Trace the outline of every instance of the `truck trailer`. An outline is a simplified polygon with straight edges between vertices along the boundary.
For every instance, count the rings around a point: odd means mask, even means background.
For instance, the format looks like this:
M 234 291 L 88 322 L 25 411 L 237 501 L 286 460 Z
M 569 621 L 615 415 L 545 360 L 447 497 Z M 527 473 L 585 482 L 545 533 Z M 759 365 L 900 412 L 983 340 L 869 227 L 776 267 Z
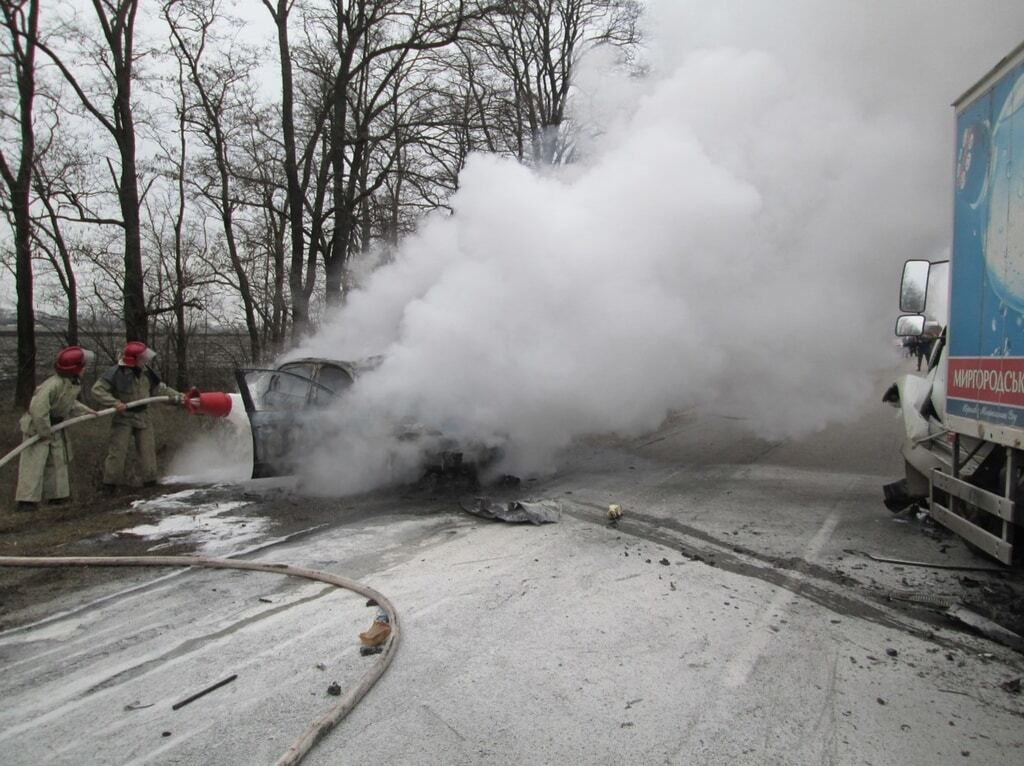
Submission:
M 902 409 L 906 435 L 902 450 L 906 465 L 906 477 L 885 487 L 885 503 L 893 512 L 915 506 L 986 554 L 1008 564 L 1024 558 L 1024 515 L 1017 509 L 1024 473 L 1024 42 L 954 102 L 956 129 L 952 244 L 949 264 L 907 261 L 900 293 L 900 311 L 895 332 L 902 337 L 935 335 L 927 375 L 905 375 L 886 392 L 884 399 Z M 935 305 L 941 280 L 949 281 L 941 310 Z

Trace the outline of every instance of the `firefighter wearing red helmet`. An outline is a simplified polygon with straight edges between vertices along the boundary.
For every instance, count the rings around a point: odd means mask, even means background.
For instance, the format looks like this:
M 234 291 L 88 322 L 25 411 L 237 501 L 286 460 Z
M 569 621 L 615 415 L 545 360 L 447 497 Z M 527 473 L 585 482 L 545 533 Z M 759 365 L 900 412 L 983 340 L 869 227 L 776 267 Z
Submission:
M 128 409 L 127 404 L 146 398 L 158 396 L 172 396 L 174 403 L 182 404 L 184 395 L 162 382 L 150 365 L 155 358 L 155 352 L 140 341 L 130 341 L 125 346 L 117 363 L 102 374 L 93 385 L 92 394 L 97 403 L 105 407 L 115 407 L 117 411 L 112 420 L 102 480 L 105 489 L 111 491 L 126 483 L 124 468 L 132 441 L 139 461 L 143 484 L 149 486 L 157 482 L 157 469 L 155 440 L 146 405 Z
M 40 440 L 22 451 L 20 456 L 18 482 L 16 493 L 17 509 L 21 511 L 32 511 L 44 500 L 57 503 L 65 501 L 70 495 L 69 466 L 72 459 L 72 449 L 66 430 L 53 431 L 53 426 L 70 417 L 85 414 L 96 414 L 93 410 L 78 400 L 81 389 L 80 377 L 92 359 L 92 353 L 77 346 L 61 349 L 54 363 L 55 373 L 35 390 L 27 411 L 19 423 L 24 437 L 38 436 Z

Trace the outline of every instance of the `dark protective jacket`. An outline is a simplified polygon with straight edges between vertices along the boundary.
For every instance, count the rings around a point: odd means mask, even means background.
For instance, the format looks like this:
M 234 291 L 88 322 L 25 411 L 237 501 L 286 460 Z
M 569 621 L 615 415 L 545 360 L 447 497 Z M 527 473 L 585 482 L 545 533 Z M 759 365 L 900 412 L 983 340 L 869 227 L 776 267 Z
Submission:
M 105 408 L 114 407 L 119 401 L 127 404 L 146 398 L 157 396 L 180 395 L 179 392 L 163 383 L 156 372 L 148 367 L 140 369 L 121 365 L 114 365 L 102 374 L 93 385 L 92 394 L 98 404 Z M 131 424 L 133 428 L 148 428 L 148 418 L 145 405 L 114 416 L 116 420 L 121 420 Z

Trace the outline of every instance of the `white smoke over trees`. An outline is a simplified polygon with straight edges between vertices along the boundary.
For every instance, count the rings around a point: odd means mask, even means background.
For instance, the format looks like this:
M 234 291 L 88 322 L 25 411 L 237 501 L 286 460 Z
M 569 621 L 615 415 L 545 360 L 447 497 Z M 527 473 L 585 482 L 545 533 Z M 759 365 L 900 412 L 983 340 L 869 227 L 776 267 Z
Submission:
M 948 242 L 953 154 L 950 102 L 1014 47 L 1024 26 L 1024 7 L 1011 3 L 788 2 L 661 3 L 650 8 L 649 76 L 640 81 L 583 73 L 579 83 L 595 113 L 610 121 L 580 166 L 541 174 L 495 156 L 471 156 L 451 204 L 454 215 L 434 217 L 402 245 L 395 262 L 377 271 L 323 330 L 294 354 L 352 359 L 383 353 L 384 364 L 358 381 L 334 412 L 339 437 L 311 471 L 323 491 L 359 491 L 416 462 L 413 447 L 388 439 L 390 424 L 409 419 L 463 442 L 501 447 L 503 471 L 532 472 L 552 468 L 559 450 L 581 435 L 606 432 L 634 435 L 656 427 L 670 410 L 692 406 L 727 407 L 765 437 L 780 439 L 848 418 L 873 394 L 874 373 L 892 362 L 891 326 L 897 309 L 898 277 L 904 258 L 939 256 Z

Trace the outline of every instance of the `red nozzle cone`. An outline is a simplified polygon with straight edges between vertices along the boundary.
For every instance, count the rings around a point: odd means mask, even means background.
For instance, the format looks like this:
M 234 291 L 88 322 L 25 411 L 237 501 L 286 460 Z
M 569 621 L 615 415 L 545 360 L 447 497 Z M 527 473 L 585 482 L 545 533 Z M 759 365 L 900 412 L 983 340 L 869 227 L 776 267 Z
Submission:
M 214 417 L 225 417 L 229 415 L 232 405 L 230 396 L 222 392 L 190 392 L 186 395 L 185 408 L 192 414 L 202 414 Z

